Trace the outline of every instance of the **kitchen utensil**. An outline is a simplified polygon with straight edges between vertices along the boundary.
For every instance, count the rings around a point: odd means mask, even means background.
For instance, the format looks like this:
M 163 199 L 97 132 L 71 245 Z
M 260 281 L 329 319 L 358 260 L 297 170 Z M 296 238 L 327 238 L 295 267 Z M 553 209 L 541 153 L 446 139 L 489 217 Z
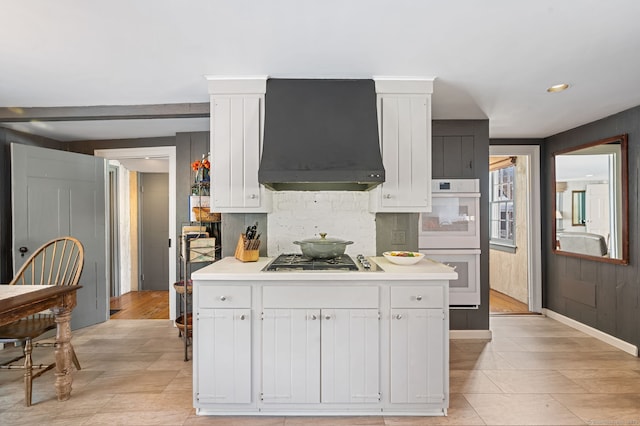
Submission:
M 383 253 L 383 256 L 392 263 L 400 265 L 412 265 L 417 263 L 424 258 L 424 254 L 418 252 L 404 251 L 388 251 Z
M 300 246 L 304 256 L 313 259 L 329 259 L 338 257 L 343 255 L 347 245 L 353 244 L 353 241 L 348 241 L 336 238 L 326 238 L 327 233 L 320 233 L 320 238 L 307 239 L 300 241 L 294 241 L 293 243 Z

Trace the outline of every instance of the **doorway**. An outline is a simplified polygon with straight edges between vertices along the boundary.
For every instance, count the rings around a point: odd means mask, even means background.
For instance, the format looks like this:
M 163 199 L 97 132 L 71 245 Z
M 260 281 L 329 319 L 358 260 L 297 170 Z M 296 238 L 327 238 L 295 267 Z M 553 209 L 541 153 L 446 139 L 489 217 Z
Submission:
M 489 306 L 491 315 L 506 314 L 540 313 L 542 308 L 540 194 L 540 158 L 538 146 L 492 145 L 490 149 L 490 179 L 489 198 L 491 203 L 490 210 L 490 251 L 489 255 L 490 273 L 490 295 Z
M 130 192 L 137 193 L 137 180 L 140 173 L 168 173 L 168 215 L 168 237 L 164 236 L 162 245 L 166 251 L 167 244 L 170 244 L 166 258 L 168 269 L 168 275 L 162 291 L 168 293 L 168 310 L 170 319 L 176 319 L 176 294 L 171 288 L 176 276 L 176 194 L 176 146 L 163 146 L 157 147 L 96 150 L 93 155 L 117 161 L 119 171 L 120 181 L 118 198 L 120 202 L 119 212 L 120 222 L 119 237 L 120 259 L 120 280 L 121 295 L 134 292 L 140 289 L 139 282 L 141 262 L 138 258 L 137 202 L 131 201 L 138 198 L 129 196 Z M 130 238 L 133 233 L 137 238 Z

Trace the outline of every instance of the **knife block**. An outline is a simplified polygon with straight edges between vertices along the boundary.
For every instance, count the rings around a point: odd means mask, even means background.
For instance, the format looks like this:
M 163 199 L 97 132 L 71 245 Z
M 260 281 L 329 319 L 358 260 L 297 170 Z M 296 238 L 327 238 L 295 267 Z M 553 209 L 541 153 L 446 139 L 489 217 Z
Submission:
M 259 260 L 259 250 L 257 249 L 248 250 L 245 248 L 248 241 L 245 234 L 241 234 L 238 241 L 235 252 L 235 258 L 243 262 L 253 262 Z M 250 240 L 256 242 L 258 248 L 260 244 L 260 240 Z

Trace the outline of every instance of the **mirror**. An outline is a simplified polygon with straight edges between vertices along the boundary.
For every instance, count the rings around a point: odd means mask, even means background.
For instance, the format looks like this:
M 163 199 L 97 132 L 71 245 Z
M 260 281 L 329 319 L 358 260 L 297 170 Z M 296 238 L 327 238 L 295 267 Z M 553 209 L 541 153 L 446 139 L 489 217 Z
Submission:
M 558 254 L 620 264 L 628 264 L 628 204 L 627 135 L 625 134 L 582 145 L 554 153 L 552 176 L 554 196 L 552 209 L 553 215 L 553 251 Z

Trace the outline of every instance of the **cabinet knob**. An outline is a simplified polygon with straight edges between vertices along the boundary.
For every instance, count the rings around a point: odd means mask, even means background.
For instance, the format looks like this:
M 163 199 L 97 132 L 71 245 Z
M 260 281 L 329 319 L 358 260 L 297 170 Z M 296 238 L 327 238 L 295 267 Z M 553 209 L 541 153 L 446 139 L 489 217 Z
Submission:
M 255 199 L 259 197 L 255 194 L 251 194 L 250 197 L 250 199 Z
M 224 295 L 219 297 L 220 301 L 226 301 L 227 297 L 226 299 L 226 295 L 225 297 Z
M 398 314 L 394 317 L 399 320 L 402 319 L 402 315 L 400 314 Z
M 330 315 L 326 315 L 325 318 L 325 320 L 330 320 L 331 318 L 331 316 Z
M 311 315 L 310 318 L 312 320 L 316 320 L 317 318 L 317 316 L 315 315 Z
M 240 317 L 240 320 L 245 320 L 245 316 L 243 313 Z
M 416 298 L 417 301 L 421 301 L 423 297 L 421 295 L 417 295 Z
M 392 198 L 391 194 L 385 194 L 384 193 L 383 198 L 387 199 L 391 199 Z

